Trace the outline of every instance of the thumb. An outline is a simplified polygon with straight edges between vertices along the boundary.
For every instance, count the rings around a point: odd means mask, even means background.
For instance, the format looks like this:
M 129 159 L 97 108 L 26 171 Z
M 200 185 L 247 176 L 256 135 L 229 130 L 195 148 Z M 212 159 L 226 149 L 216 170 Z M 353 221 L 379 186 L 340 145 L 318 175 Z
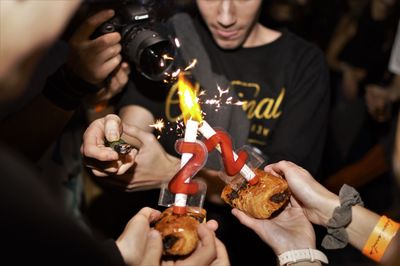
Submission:
M 118 141 L 120 138 L 121 133 L 122 129 L 122 125 L 121 120 L 118 116 L 113 114 L 110 114 L 106 116 L 104 120 L 104 131 L 106 139 L 111 142 L 114 141 Z
M 146 266 L 159 265 L 163 249 L 162 240 L 160 233 L 157 230 L 153 229 L 148 233 L 148 236 L 145 250 L 143 258 L 141 262 L 141 266 Z
M 251 228 L 254 227 L 255 224 L 252 218 L 251 218 L 241 211 L 237 209 L 233 208 L 231 212 L 240 222 L 241 223 L 246 226 Z
M 77 39 L 78 40 L 86 40 L 90 38 L 90 37 L 101 24 L 107 21 L 113 17 L 115 13 L 114 10 L 104 10 L 99 12 L 85 20 L 84 22 L 78 29 L 74 34 L 73 38 Z
M 154 135 L 153 134 L 142 129 L 138 127 L 131 125 L 124 124 L 123 126 L 124 130 L 124 140 L 125 138 L 131 140 L 127 142 L 131 143 L 130 141 L 133 140 L 139 144 L 139 148 L 146 144 L 148 145 L 152 143 L 155 139 Z

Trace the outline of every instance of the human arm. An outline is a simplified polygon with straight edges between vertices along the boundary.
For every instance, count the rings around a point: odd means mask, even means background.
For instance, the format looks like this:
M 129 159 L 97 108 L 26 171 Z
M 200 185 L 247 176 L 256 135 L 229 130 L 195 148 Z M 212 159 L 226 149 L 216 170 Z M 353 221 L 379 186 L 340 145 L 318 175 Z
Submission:
M 85 100 L 90 105 L 94 105 L 99 102 L 110 100 L 115 95 L 119 93 L 127 83 L 130 70 L 128 63 L 122 61 L 121 51 L 122 47 L 120 43 L 121 36 L 118 32 L 114 32 L 94 37 L 92 37 L 96 30 L 100 25 L 113 17 L 115 13 L 113 10 L 108 9 L 96 13 L 85 20 L 78 28 L 71 37 L 68 42 L 70 48 L 70 52 L 66 64 L 66 69 L 73 75 L 98 88 L 98 92 Z
M 400 98 L 400 73 L 394 77 L 392 82 L 386 87 L 381 86 L 374 84 L 370 84 L 366 86 L 366 91 L 365 98 L 368 111 L 372 118 L 379 122 L 384 122 L 390 119 L 391 115 L 390 111 L 393 103 L 397 102 Z
M 354 36 L 356 32 L 357 24 L 354 18 L 353 18 L 348 15 L 344 15 L 339 21 L 333 34 L 328 46 L 326 53 L 327 62 L 330 69 L 337 72 L 342 72 L 346 66 L 345 63 L 339 60 L 339 55 L 349 40 Z
M 289 187 L 293 195 L 303 207 L 304 213 L 309 221 L 315 224 L 326 226 L 336 207 L 340 206 L 340 201 L 338 196 L 326 189 L 320 184 L 304 169 L 290 162 L 282 161 L 268 166 L 264 169 L 268 172 L 281 175 L 285 177 L 289 185 Z M 352 219 L 350 223 L 345 229 L 348 235 L 349 243 L 359 250 L 362 250 L 368 238 L 379 219 L 379 215 L 376 214 L 363 207 L 357 205 L 352 207 Z M 398 246 L 399 234 L 392 239 L 386 252 L 381 261 L 386 262 L 393 256 L 394 252 Z
M 58 35 L 66 24 L 69 18 L 80 4 L 80 0 L 66 1 L 67 0 L 48 3 L 33 1 L 1 1 L 0 46 L 0 85 L 2 89 L 1 100 L 4 96 L 8 98 L 17 94 L 24 88 L 43 53 Z M 35 159 L 39 158 L 38 154 L 42 152 L 59 132 L 71 115 L 56 107 L 40 95 L 37 100 L 30 106 L 26 107 L 24 112 L 18 113 L 15 117 L 4 120 L 1 124 L 2 139 L 28 156 Z M 48 129 L 47 125 L 43 123 L 43 114 L 44 110 L 55 119 L 54 125 L 49 131 L 43 132 L 39 130 L 28 130 L 32 128 Z M 24 33 L 24 41 L 19 41 L 21 31 Z M 28 131 L 30 135 L 26 136 Z
M 7 140 L 16 140 L 8 143 L 36 162 L 62 131 L 76 109 L 83 102 L 93 104 L 110 98 L 121 90 L 128 80 L 129 67 L 120 66 L 105 89 L 97 86 L 102 83 L 98 80 L 103 80 L 118 66 L 119 55 L 118 42 L 120 38 L 118 34 L 101 36 L 93 40 L 89 39 L 90 34 L 103 22 L 113 15 L 111 10 L 98 13 L 85 21 L 76 31 L 71 38 L 70 51 L 66 66 L 61 67 L 47 79 L 43 92 L 22 109 L 6 118 L 1 125 L 1 138 Z M 42 118 L 45 113 L 47 119 Z M 28 131 L 30 136 L 25 136 Z
M 327 49 L 326 54 L 327 62 L 330 69 L 334 71 L 342 74 L 342 84 L 343 94 L 346 99 L 351 100 L 357 96 L 359 83 L 365 76 L 366 74 L 365 70 L 357 67 L 353 66 L 347 62 L 342 60 L 339 58 L 340 54 L 343 50 L 348 42 L 353 38 L 356 33 L 358 25 L 357 21 L 352 17 L 348 15 L 344 15 L 340 20 L 332 37 Z

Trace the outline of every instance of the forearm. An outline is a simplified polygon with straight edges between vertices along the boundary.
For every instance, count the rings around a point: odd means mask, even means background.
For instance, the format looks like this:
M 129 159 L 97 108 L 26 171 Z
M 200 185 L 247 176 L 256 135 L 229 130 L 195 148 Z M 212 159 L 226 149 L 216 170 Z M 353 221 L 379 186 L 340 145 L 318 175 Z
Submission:
M 352 219 L 351 223 L 347 226 L 346 231 L 348 235 L 349 241 L 351 245 L 360 250 L 362 250 L 370 234 L 374 228 L 378 221 L 380 217 L 378 214 L 372 212 L 365 208 L 357 205 L 352 207 Z
M 349 243 L 361 251 L 369 236 L 379 219 L 379 215 L 378 215 L 359 205 L 356 205 L 351 208 L 352 214 L 352 218 L 350 224 L 345 228 L 348 236 Z M 326 202 L 321 204 L 322 208 L 320 208 L 318 216 L 319 216 L 323 226 L 326 226 L 333 215 L 334 209 L 340 205 L 339 199 L 336 195 L 336 197 L 330 200 L 326 200 Z
M 349 243 L 354 247 L 362 252 L 365 245 L 370 236 L 378 222 L 381 217 L 377 214 L 359 205 L 352 206 L 352 219 L 349 225 L 345 229 L 348 236 Z M 396 255 L 399 249 L 400 235 L 397 233 L 394 238 L 390 241 L 389 245 L 384 253 L 381 262 L 385 263 L 393 259 Z M 325 218 L 323 223 L 325 226 L 330 218 Z
M 358 249 L 362 251 L 368 240 L 378 223 L 381 218 L 378 214 L 372 212 L 367 209 L 360 206 L 356 206 L 352 208 L 353 214 L 353 218 L 351 223 L 346 230 L 349 236 L 349 240 L 352 245 Z M 399 244 L 400 236 L 398 231 L 391 240 L 384 237 L 380 239 L 382 232 L 377 237 L 376 242 L 381 241 L 389 241 L 386 250 L 381 247 L 376 249 L 380 249 L 379 251 L 383 253 L 383 255 L 380 262 L 385 263 L 393 260 L 396 256 L 399 249 Z M 384 231 L 383 226 L 380 230 Z
M 29 158 L 36 161 L 40 158 L 61 132 L 73 114 L 73 111 L 66 111 L 57 107 L 40 94 L 39 96 L 22 110 L 7 118 L 1 123 L 0 130 L 0 136 L 3 141 Z

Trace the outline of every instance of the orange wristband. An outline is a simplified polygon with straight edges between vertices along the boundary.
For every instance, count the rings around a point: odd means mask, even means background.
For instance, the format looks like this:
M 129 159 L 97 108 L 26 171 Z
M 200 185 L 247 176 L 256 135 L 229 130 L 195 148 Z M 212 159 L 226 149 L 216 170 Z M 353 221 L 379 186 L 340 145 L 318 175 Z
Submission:
M 383 256 L 389 244 L 392 239 L 396 234 L 400 226 L 399 224 L 383 215 L 374 228 L 362 250 L 363 254 L 367 256 L 377 262 L 379 262 Z

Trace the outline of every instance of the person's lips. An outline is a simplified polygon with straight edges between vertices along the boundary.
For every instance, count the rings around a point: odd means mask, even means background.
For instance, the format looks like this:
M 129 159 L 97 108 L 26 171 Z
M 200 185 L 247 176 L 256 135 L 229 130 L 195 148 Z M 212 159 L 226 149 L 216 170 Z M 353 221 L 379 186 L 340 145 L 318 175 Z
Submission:
M 216 31 L 217 35 L 221 37 L 222 38 L 227 39 L 231 39 L 235 38 L 238 34 L 238 31 L 236 30 L 222 30 L 216 29 Z

